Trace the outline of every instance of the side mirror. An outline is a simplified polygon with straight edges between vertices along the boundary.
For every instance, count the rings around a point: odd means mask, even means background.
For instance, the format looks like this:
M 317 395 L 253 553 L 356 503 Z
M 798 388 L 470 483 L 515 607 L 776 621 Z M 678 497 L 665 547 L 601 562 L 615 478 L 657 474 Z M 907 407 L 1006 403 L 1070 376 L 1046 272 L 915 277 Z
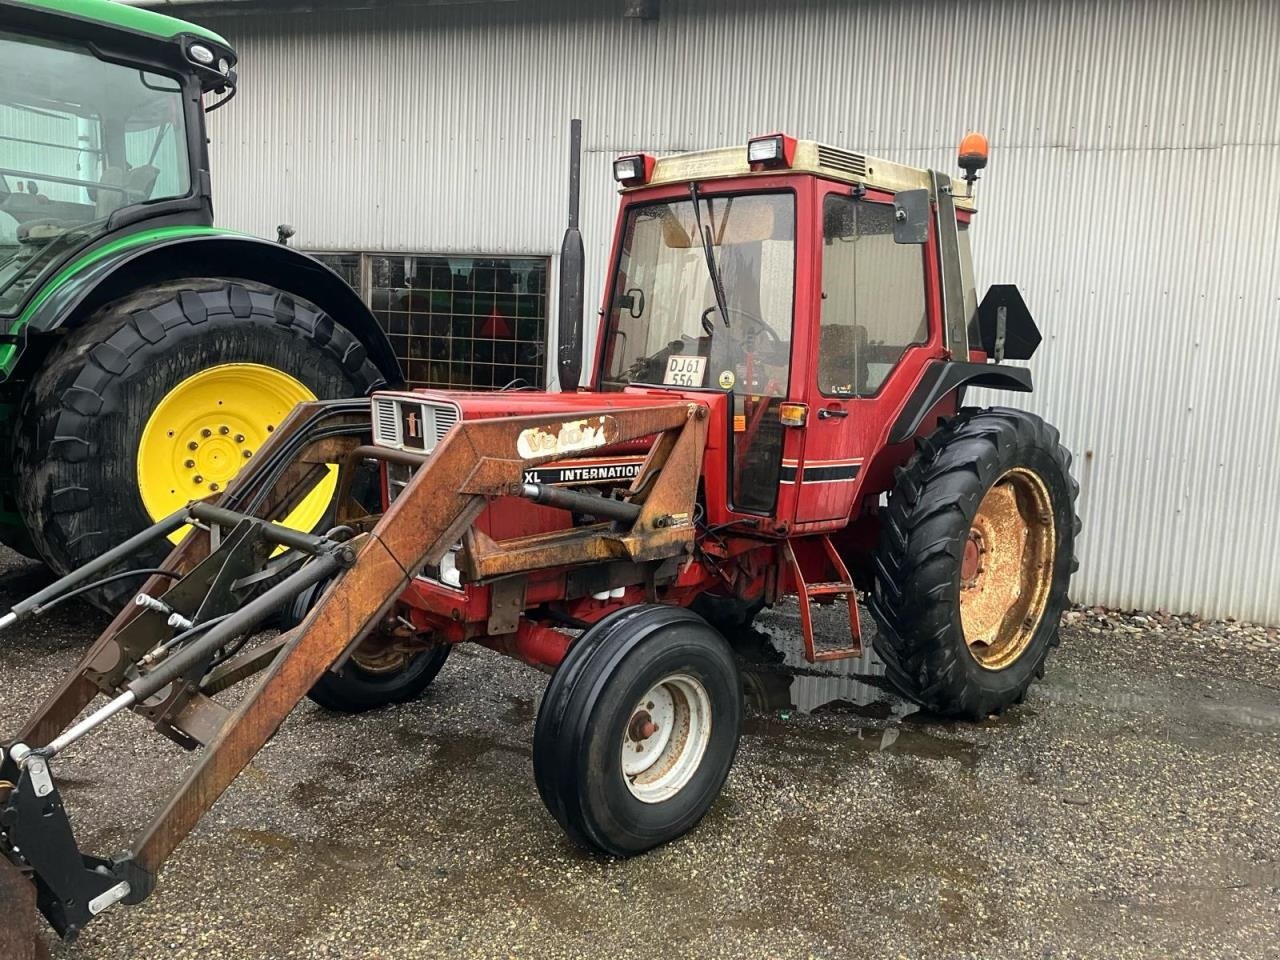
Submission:
M 927 242 L 930 213 L 930 198 L 928 188 L 897 192 L 894 199 L 894 243 L 923 245 Z

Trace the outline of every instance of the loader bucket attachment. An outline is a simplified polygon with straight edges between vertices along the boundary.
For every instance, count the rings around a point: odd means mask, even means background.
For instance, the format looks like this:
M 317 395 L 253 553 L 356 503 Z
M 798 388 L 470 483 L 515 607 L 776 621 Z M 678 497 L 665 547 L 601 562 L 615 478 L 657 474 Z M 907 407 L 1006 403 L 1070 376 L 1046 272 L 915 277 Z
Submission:
M 4 746 L 3 779 L 13 784 L 0 797 L 0 848 L 9 860 L 5 874 L 29 876 L 39 909 L 62 938 L 72 938 L 93 916 L 117 902 L 136 903 L 148 895 L 160 866 L 324 673 L 385 620 L 423 565 L 436 563 L 465 534 L 484 507 L 495 497 L 519 495 L 527 468 L 557 459 L 563 451 L 529 449 L 528 438 L 552 437 L 567 426 L 554 416 L 501 417 L 456 423 L 440 441 L 385 512 L 359 501 L 355 476 L 378 458 L 403 458 L 406 453 L 372 446 L 369 400 L 300 405 L 217 502 L 196 502 L 19 604 L 0 620 L 0 627 L 39 613 L 68 592 L 118 568 L 128 555 L 189 524 L 193 529 L 163 565 L 167 574 L 150 576 L 72 672 Z M 125 709 L 144 716 L 164 735 L 199 754 L 171 799 L 122 854 L 110 860 L 80 853 L 59 796 L 53 768 L 58 754 Z M 693 490 L 705 435 L 705 409 L 690 403 L 574 414 L 573 426 L 589 423 L 601 446 L 656 437 L 650 460 L 672 462 L 668 485 Z M 682 554 L 690 548 L 693 529 L 655 521 L 664 477 L 607 534 L 609 549 L 642 557 Z M 276 523 L 337 463 L 340 472 L 332 527 L 325 533 L 300 533 Z M 319 584 L 323 592 L 299 624 L 268 640 L 257 634 L 271 617 Z M 586 563 L 600 556 L 600 534 L 576 532 L 562 547 Z M 218 702 L 219 693 L 253 677 L 253 685 L 233 707 Z M 110 699 L 76 722 L 100 693 Z M 489 564 L 523 562 L 490 557 Z

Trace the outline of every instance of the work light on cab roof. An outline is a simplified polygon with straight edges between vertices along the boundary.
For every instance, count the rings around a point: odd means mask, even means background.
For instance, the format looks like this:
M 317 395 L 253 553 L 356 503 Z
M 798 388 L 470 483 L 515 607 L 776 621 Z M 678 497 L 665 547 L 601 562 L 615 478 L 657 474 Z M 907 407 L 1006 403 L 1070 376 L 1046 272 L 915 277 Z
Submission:
M 753 171 L 765 169 L 790 168 L 794 161 L 797 140 L 780 132 L 750 139 L 747 145 L 747 161 Z
M 656 161 L 652 155 L 646 154 L 633 154 L 620 157 L 614 161 L 613 167 L 615 180 L 627 187 L 640 186 L 650 181 Z

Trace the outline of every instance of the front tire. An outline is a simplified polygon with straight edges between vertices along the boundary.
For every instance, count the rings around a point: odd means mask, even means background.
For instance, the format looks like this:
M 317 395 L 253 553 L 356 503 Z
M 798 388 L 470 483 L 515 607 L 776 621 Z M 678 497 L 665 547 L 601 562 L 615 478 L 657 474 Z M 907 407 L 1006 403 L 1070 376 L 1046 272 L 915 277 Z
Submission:
M 189 500 L 218 492 L 293 405 L 305 399 L 362 396 L 384 381 L 359 342 L 326 314 L 274 288 L 231 280 L 190 278 L 158 285 L 106 306 L 68 336 L 37 375 L 24 396 L 15 451 L 19 508 L 38 554 L 59 574 L 80 566 Z M 139 562 L 146 566 L 164 558 L 163 546 Z
M 928 437 L 898 476 L 884 512 L 870 605 L 881 627 L 876 646 L 891 680 L 907 696 L 936 713 L 978 720 L 1023 700 L 1028 687 L 1042 672 L 1050 649 L 1058 644 L 1060 619 L 1067 602 L 1068 581 L 1075 569 L 1074 544 L 1081 525 L 1073 510 L 1078 488 L 1070 473 L 1071 454 L 1059 443 L 1058 432 L 1038 417 L 1013 409 L 998 408 L 962 414 Z
M 534 776 L 545 805 L 570 837 L 586 849 L 618 857 L 635 855 L 681 836 L 696 826 L 719 794 L 737 751 L 742 712 L 741 680 L 728 644 L 700 616 L 681 608 L 648 604 L 624 609 L 595 624 L 577 640 L 547 686 L 538 713 L 534 741 Z

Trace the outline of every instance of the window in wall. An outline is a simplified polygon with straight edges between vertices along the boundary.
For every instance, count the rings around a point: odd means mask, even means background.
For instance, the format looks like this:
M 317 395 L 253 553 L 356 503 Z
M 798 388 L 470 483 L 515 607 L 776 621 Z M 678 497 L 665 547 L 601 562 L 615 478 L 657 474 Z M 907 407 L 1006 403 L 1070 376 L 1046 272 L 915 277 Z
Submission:
M 361 272 L 361 255 L 357 253 L 313 253 L 312 256 L 324 263 L 338 275 L 367 301 L 367 297 L 362 293 Z
M 548 260 L 538 258 L 457 257 L 386 254 L 312 254 L 338 272 L 369 303 L 411 385 L 449 389 L 498 389 L 516 381 L 539 388 L 545 386 Z
M 894 206 L 830 193 L 823 202 L 824 238 L 822 269 L 823 291 L 817 386 L 827 395 L 868 396 L 876 393 L 909 346 L 927 342 L 923 247 L 893 242 Z

